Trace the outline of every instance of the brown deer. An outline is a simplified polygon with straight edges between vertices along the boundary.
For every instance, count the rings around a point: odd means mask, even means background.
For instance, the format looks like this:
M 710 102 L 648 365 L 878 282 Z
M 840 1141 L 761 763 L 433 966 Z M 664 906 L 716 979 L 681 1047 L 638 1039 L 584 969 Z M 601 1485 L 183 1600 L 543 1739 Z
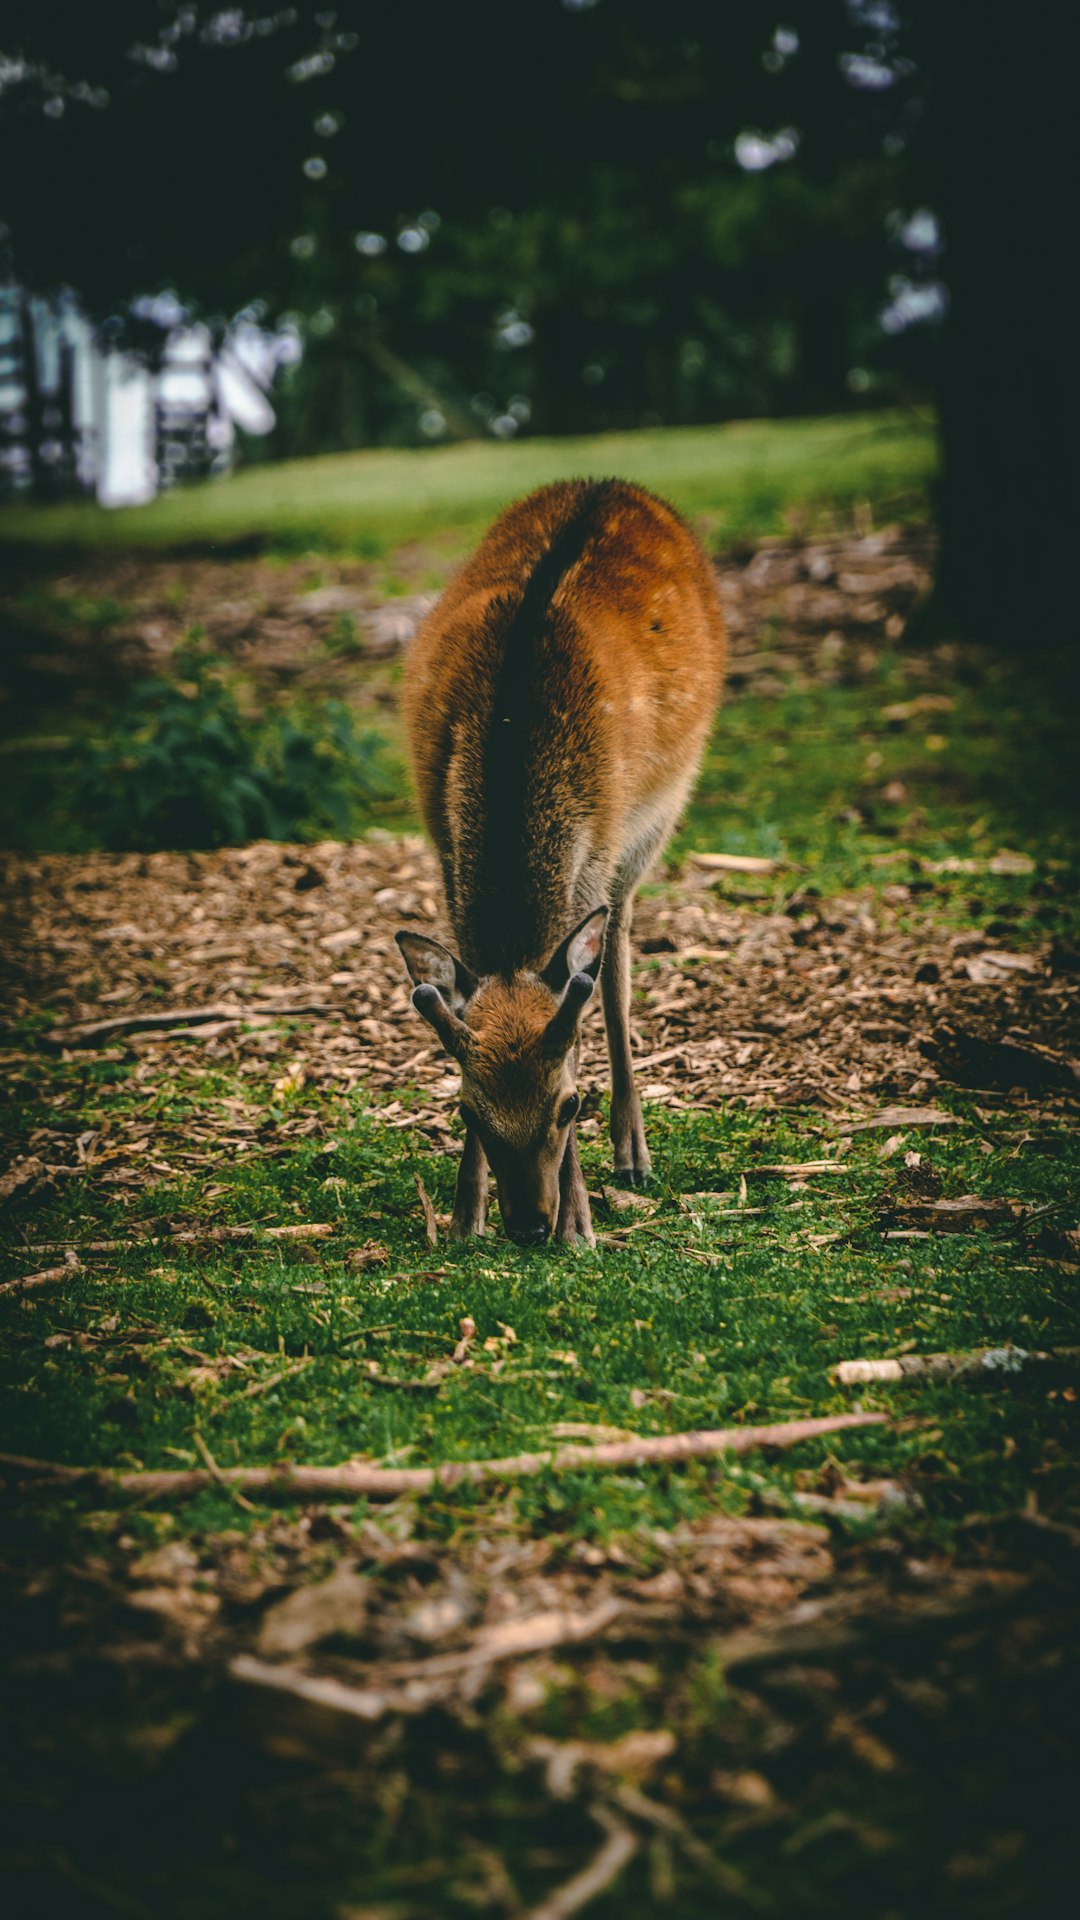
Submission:
M 594 1238 L 576 1138 L 578 1023 L 599 976 L 612 1076 L 611 1133 L 617 1178 L 634 1185 L 647 1179 L 651 1165 L 631 1062 L 629 930 L 634 890 L 673 828 L 697 771 L 722 683 L 726 639 L 715 579 L 696 540 L 672 508 L 635 485 L 611 480 L 561 482 L 543 488 L 502 513 L 417 633 L 406 674 L 405 707 L 418 796 L 439 860 L 458 953 L 413 930 L 396 936 L 414 985 L 413 1003 L 460 1066 L 465 1139 L 451 1227 L 458 1238 L 484 1232 L 490 1164 L 505 1228 L 518 1245 Z

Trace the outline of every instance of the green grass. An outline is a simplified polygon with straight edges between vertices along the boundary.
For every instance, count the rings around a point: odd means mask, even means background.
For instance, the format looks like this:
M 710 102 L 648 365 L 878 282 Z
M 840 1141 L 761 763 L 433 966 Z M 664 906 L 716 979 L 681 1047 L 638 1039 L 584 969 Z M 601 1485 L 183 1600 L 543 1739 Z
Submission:
M 277 1156 L 215 1163 L 212 1200 L 197 1180 L 148 1183 L 123 1207 L 98 1182 L 67 1181 L 61 1198 L 23 1222 L 16 1202 L 8 1239 L 79 1241 L 149 1232 L 156 1224 L 332 1222 L 334 1237 L 309 1247 L 149 1247 L 94 1261 L 68 1282 L 0 1303 L 7 1360 L 0 1447 L 73 1462 L 155 1467 L 197 1462 L 197 1430 L 222 1466 L 287 1459 L 329 1463 L 364 1454 L 419 1463 L 518 1452 L 544 1443 L 554 1422 L 581 1419 L 650 1433 L 793 1418 L 846 1410 L 853 1398 L 830 1373 L 841 1358 L 1014 1343 L 1038 1348 L 1077 1341 L 1077 1315 L 1054 1272 L 1014 1231 L 893 1244 L 882 1239 L 877 1216 L 897 1177 L 874 1135 L 858 1136 L 842 1177 L 814 1179 L 800 1199 L 754 1166 L 829 1153 L 830 1130 L 793 1117 L 653 1111 L 649 1121 L 660 1181 L 657 1212 L 621 1245 L 523 1256 L 497 1231 L 468 1247 L 426 1248 L 412 1177 L 422 1175 L 439 1209 L 450 1206 L 455 1163 L 379 1121 L 362 1100 L 320 1104 L 314 1137 Z M 1069 1477 L 1060 1453 L 1070 1410 L 1037 1374 L 989 1393 L 943 1385 L 864 1392 L 861 1403 L 892 1412 L 896 1425 L 806 1445 L 769 1466 L 754 1458 L 721 1470 L 706 1462 L 669 1472 L 543 1477 L 521 1483 L 510 1499 L 517 1524 L 600 1538 L 725 1506 L 738 1510 L 765 1487 L 786 1502 L 801 1472 L 832 1454 L 874 1473 L 909 1475 L 933 1525 L 1018 1505 L 1032 1483 L 1051 1507 Z M 1010 1116 L 981 1121 L 960 1102 L 964 1125 L 919 1141 L 946 1194 L 998 1192 L 1048 1206 L 1045 1222 L 1066 1225 L 1080 1150 L 1057 1129 L 1019 1135 Z M 136 1069 L 56 1065 L 40 1090 L 70 1126 L 102 1128 L 137 1100 Z M 180 1069 L 152 1107 L 160 1144 L 246 1085 Z M 369 1385 L 368 1360 L 395 1378 L 420 1378 L 433 1359 L 449 1357 L 466 1313 L 477 1325 L 476 1361 L 427 1394 Z M 429 1503 L 428 1523 L 438 1530 L 473 1524 L 505 1494 L 446 1494 Z M 737 1189 L 742 1174 L 761 1213 L 688 1216 L 681 1194 Z M 230 1523 L 231 1502 L 214 1492 L 172 1519 L 181 1528 Z M 374 1237 L 387 1249 L 388 1265 L 360 1274 L 348 1265 L 348 1250 Z M 606 1141 L 584 1146 L 590 1185 L 606 1178 Z M 305 1357 L 305 1369 L 253 1396 L 245 1390 Z M 9 1271 L 34 1264 L 10 1245 Z M 266 1122 L 282 1117 L 269 1097 Z
M 718 715 L 701 774 L 671 849 L 676 859 L 695 849 L 778 857 L 786 863 L 772 901 L 810 884 L 824 896 L 855 888 L 911 886 L 914 896 L 932 891 L 953 916 L 975 922 L 1003 914 L 1018 921 L 1017 936 L 1045 934 L 1074 893 L 1067 876 L 1079 854 L 1072 768 L 1073 703 L 1058 674 L 1040 675 L 1019 664 L 987 656 L 969 658 L 958 671 L 948 656 L 885 654 L 869 660 L 845 681 L 790 676 L 775 698 L 746 693 L 730 696 Z M 1019 908 L 1032 894 L 1031 876 L 994 875 L 987 863 L 1003 849 L 1024 855 L 1050 877 L 1037 883 L 1044 897 L 1038 920 Z M 889 712 L 929 689 L 948 705 L 892 719 Z M 972 862 L 971 871 L 929 873 L 926 864 Z M 743 889 L 761 894 L 762 882 Z
M 221 547 L 255 539 L 281 551 L 346 549 L 376 559 L 408 543 L 436 541 L 448 551 L 466 547 L 506 502 L 547 481 L 582 474 L 625 476 L 663 493 L 686 513 L 704 519 L 723 541 L 819 524 L 869 501 L 884 518 L 925 515 L 935 467 L 934 423 L 925 409 L 786 421 L 750 421 L 715 427 L 646 430 L 578 439 L 526 440 L 516 444 L 473 443 L 440 449 L 366 451 L 248 469 L 231 478 L 166 494 L 145 507 L 108 511 L 89 504 L 8 507 L 0 519 L 0 541 L 46 548 Z

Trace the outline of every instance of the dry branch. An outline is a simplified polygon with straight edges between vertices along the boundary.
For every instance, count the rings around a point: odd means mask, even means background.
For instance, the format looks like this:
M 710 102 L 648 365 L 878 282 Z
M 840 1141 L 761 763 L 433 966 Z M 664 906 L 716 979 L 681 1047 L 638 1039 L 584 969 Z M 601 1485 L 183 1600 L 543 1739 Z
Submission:
M 761 876 L 773 875 L 785 863 L 772 857 L 702 852 L 693 852 L 688 857 L 688 864 L 703 871 L 727 872 Z
M 314 1675 L 291 1665 L 273 1665 L 246 1654 L 239 1654 L 228 1664 L 229 1677 L 244 1685 L 283 1695 L 304 1706 L 333 1712 L 368 1722 L 379 1720 L 391 1709 L 401 1712 L 410 1711 L 411 1704 L 404 1696 L 394 1696 L 371 1689 L 356 1688 L 333 1678 Z
M 44 1035 L 42 1044 L 52 1050 L 93 1047 L 124 1034 L 184 1028 L 221 1020 L 241 1020 L 251 1017 L 292 1017 L 304 1015 L 326 1016 L 338 1011 L 326 1003 L 304 1002 L 241 1007 L 216 1005 L 185 1009 L 179 1008 L 134 1014 L 52 1029 Z
M 264 1378 L 248 1385 L 235 1397 L 241 1399 L 255 1397 L 274 1388 L 290 1378 L 294 1377 L 314 1363 L 317 1356 L 307 1355 L 292 1364 Z
M 589 1446 L 571 1445 L 552 1451 L 481 1461 L 446 1462 L 435 1468 L 388 1468 L 354 1460 L 335 1467 L 292 1465 L 221 1469 L 222 1484 L 265 1498 L 316 1499 L 346 1497 L 386 1500 L 469 1484 L 504 1481 L 543 1473 L 643 1466 L 747 1452 L 757 1447 L 788 1447 L 809 1439 L 883 1423 L 886 1416 L 876 1413 L 853 1413 L 786 1422 L 769 1426 L 697 1431 Z M 0 1470 L 24 1479 L 82 1488 L 104 1499 L 187 1499 L 215 1484 L 210 1473 L 196 1469 L 119 1471 L 96 1467 L 78 1467 L 0 1453 Z
M 553 1609 L 497 1623 L 482 1634 L 469 1647 L 442 1655 L 435 1655 L 423 1660 L 393 1664 L 386 1670 L 390 1677 L 400 1680 L 445 1677 L 499 1660 L 517 1658 L 591 1638 L 612 1624 L 622 1610 L 622 1602 L 608 1598 L 586 1613 L 575 1613 L 562 1609 Z
M 0 1284 L 0 1297 L 51 1284 L 55 1284 L 80 1272 L 81 1268 L 78 1259 L 70 1259 L 60 1266 L 46 1268 Z
M 702 1872 L 714 1881 L 730 1899 L 745 1901 L 747 1894 L 747 1883 L 744 1875 L 717 1856 L 693 1831 L 677 1812 L 660 1802 L 654 1801 L 633 1785 L 623 1782 L 614 1788 L 612 1796 L 617 1805 L 633 1818 L 670 1836 Z
M 1060 1348 L 1049 1352 L 1023 1350 L 1017 1347 L 1006 1346 L 962 1352 L 942 1352 L 925 1355 L 907 1354 L 893 1358 L 857 1359 L 840 1362 L 833 1371 L 838 1384 L 850 1385 L 907 1380 L 944 1379 L 968 1376 L 993 1377 L 1013 1375 L 1032 1365 L 1058 1364 L 1075 1365 L 1080 1358 L 1080 1348 Z
M 958 1579 L 943 1591 L 904 1605 L 870 1605 L 852 1613 L 822 1610 L 817 1618 L 768 1626 L 741 1628 L 712 1641 L 713 1653 L 727 1675 L 740 1675 L 787 1663 L 831 1662 L 876 1645 L 913 1638 L 1008 1610 L 1016 1604 L 1031 1584 L 1028 1573 L 1004 1572 Z
M 273 1226 L 253 1225 L 233 1225 L 185 1230 L 142 1238 L 114 1239 L 93 1241 L 76 1248 L 67 1247 L 62 1243 L 44 1243 L 29 1247 L 24 1251 L 37 1255 L 64 1252 L 71 1256 L 68 1268 L 51 1270 L 56 1278 L 62 1278 L 66 1271 L 74 1271 L 80 1256 L 107 1256 L 167 1246 L 198 1246 L 218 1244 L 251 1244 L 261 1239 L 279 1242 L 306 1242 L 330 1237 L 341 1230 L 333 1223 L 314 1222 Z
M 953 1126 L 961 1124 L 955 1116 L 941 1109 L 929 1107 L 907 1107 L 893 1106 L 885 1108 L 865 1119 L 846 1123 L 840 1130 L 842 1134 L 849 1135 L 870 1130 L 885 1129 L 891 1131 L 907 1127 L 926 1126 Z

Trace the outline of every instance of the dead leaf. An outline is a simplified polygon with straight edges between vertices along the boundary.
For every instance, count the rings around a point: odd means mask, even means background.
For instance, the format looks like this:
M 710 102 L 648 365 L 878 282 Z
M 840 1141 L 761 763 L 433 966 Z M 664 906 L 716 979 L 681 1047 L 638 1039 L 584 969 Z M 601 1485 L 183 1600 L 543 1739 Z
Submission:
M 362 1272 L 389 1264 L 389 1251 L 385 1246 L 373 1240 L 369 1240 L 358 1247 L 350 1250 L 346 1256 L 345 1264 L 353 1270 Z
M 435 1249 L 438 1243 L 438 1229 L 434 1206 L 419 1174 L 414 1174 L 414 1181 L 423 1212 L 426 1239 L 430 1248 Z
M 634 1212 L 647 1216 L 656 1211 L 657 1201 L 629 1189 L 623 1189 L 604 1184 L 601 1189 L 602 1198 L 608 1207 L 617 1212 Z

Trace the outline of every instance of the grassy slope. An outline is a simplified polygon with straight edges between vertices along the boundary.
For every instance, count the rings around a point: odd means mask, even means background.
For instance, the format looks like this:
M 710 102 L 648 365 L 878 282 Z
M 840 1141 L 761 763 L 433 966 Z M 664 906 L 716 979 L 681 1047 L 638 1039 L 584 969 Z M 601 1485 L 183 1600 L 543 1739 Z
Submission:
M 424 450 L 375 450 L 251 468 L 230 479 L 166 495 L 145 507 L 110 512 L 88 504 L 48 507 L 12 506 L 0 518 L 0 541 L 46 547 L 220 546 L 255 537 L 282 549 L 348 548 L 372 559 L 408 542 L 435 540 L 450 550 L 468 544 L 508 500 L 552 479 L 584 473 L 628 476 L 661 492 L 688 514 L 708 517 L 724 539 L 779 531 L 785 525 L 870 501 L 888 517 L 924 510 L 935 461 L 932 421 L 926 412 L 893 412 L 782 422 L 754 421 L 714 427 L 660 430 L 504 445 L 487 442 Z

